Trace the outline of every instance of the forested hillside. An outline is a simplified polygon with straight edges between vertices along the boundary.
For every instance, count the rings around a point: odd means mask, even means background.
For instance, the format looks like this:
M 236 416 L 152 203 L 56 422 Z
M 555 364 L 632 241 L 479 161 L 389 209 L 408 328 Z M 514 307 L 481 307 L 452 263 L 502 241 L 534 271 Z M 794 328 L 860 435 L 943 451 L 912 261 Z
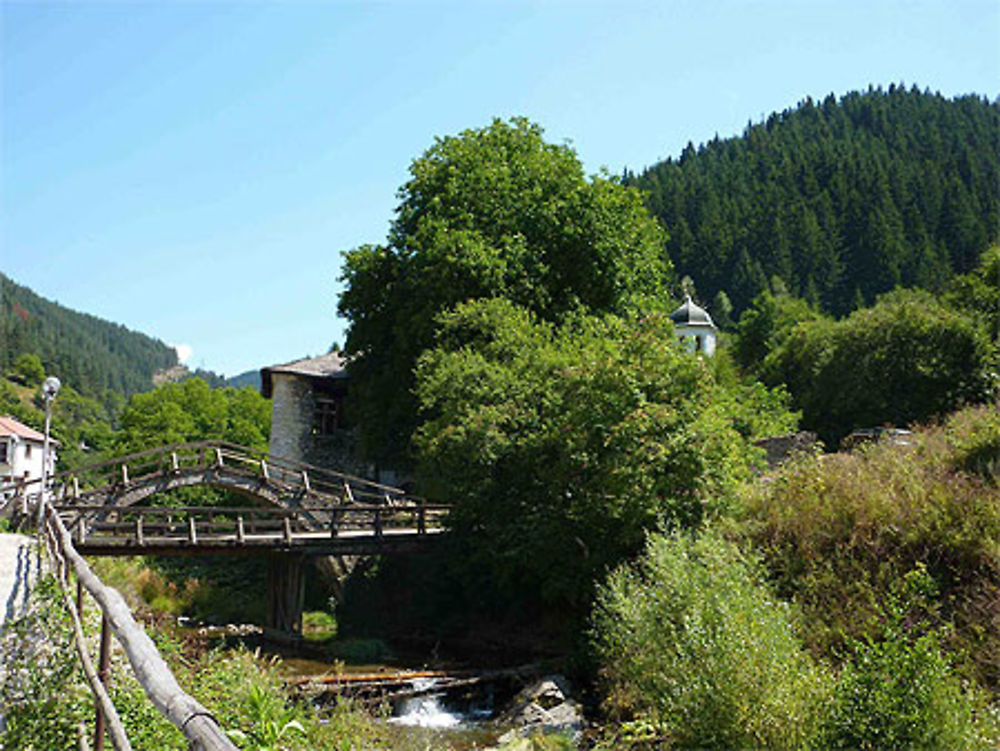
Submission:
M 47 373 L 54 373 L 81 393 L 100 397 L 107 389 L 126 395 L 153 388 L 153 372 L 175 365 L 177 360 L 175 351 L 159 340 L 87 314 L 77 312 L 47 300 L 0 274 L 0 371 L 6 372 L 19 356 L 26 353 L 39 355 Z
M 969 272 L 990 242 L 996 241 L 1000 219 L 1000 104 L 973 95 L 948 100 L 938 94 L 892 86 L 815 102 L 808 98 L 795 109 L 769 116 L 765 122 L 748 126 L 740 138 L 714 139 L 696 150 L 690 143 L 679 158 L 663 161 L 637 176 L 626 172 L 625 180 L 646 190 L 648 205 L 670 232 L 667 249 L 678 273 L 693 278 L 699 298 L 710 303 L 723 291 L 738 314 L 777 275 L 791 292 L 839 316 L 899 285 L 939 289 L 953 274 Z

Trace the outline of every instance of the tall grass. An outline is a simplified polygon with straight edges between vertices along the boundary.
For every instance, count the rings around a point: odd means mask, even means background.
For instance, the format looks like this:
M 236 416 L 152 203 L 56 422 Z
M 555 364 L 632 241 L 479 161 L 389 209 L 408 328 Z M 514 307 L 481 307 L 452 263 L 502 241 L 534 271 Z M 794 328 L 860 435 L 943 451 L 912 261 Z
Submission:
M 1000 691 L 1000 485 L 997 481 L 997 458 L 1000 452 L 1000 418 L 995 405 L 960 411 L 942 425 L 917 430 L 909 446 L 883 442 L 854 453 L 807 458 L 783 470 L 778 476 L 749 490 L 744 498 L 741 531 L 762 554 L 779 595 L 800 605 L 807 642 L 816 655 L 836 661 L 849 639 L 862 639 L 876 633 L 882 620 L 879 610 L 895 583 L 920 564 L 926 567 L 940 595 L 908 614 L 907 618 L 952 627 L 943 642 L 968 675 L 994 691 Z

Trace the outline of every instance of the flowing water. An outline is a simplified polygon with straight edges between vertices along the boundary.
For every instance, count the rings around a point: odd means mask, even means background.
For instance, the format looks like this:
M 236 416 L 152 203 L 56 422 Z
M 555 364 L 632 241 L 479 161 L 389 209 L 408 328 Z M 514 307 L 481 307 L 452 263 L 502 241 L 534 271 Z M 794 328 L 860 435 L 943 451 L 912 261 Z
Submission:
M 432 678 L 416 678 L 411 683 L 413 690 L 429 692 L 400 700 L 395 706 L 392 717 L 387 721 L 402 738 L 427 748 L 460 750 L 482 748 L 494 743 L 502 730 L 489 721 L 494 714 L 493 697 L 491 686 L 451 697 L 444 691 L 439 692 L 433 691 L 440 679 Z
M 496 740 L 507 728 L 498 726 L 493 720 L 503 700 L 511 694 L 509 689 L 486 683 L 470 687 L 434 690 L 440 678 L 413 678 L 409 686 L 419 694 L 393 701 L 386 726 L 397 739 L 399 748 L 423 748 L 438 751 L 470 751 L 495 745 Z M 288 676 L 312 676 L 336 673 L 373 675 L 425 668 L 417 655 L 387 663 L 372 662 L 354 663 L 307 657 L 295 650 L 287 650 L 258 641 L 265 651 L 281 656 L 281 671 Z M 258 633 L 241 634 L 232 627 L 188 629 L 203 637 L 225 641 L 257 641 Z

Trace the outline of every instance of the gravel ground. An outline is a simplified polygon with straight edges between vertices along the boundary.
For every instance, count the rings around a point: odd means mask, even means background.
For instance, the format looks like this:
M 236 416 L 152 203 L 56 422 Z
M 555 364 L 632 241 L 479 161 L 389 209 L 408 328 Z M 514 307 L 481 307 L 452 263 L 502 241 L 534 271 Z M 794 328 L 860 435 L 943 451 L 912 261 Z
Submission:
M 18 534 L 0 534 L 0 628 L 6 620 L 16 616 L 25 606 L 31 582 L 37 577 L 40 563 L 36 550 L 34 538 Z

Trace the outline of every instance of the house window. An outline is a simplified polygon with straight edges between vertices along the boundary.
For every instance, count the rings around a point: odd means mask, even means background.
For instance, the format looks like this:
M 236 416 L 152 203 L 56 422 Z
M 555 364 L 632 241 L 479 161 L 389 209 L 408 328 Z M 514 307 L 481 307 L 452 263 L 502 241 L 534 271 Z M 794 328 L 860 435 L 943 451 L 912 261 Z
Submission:
M 5 440 L 0 442 L 0 463 L 4 464 L 9 463 L 9 442 Z
M 25 460 L 30 460 L 32 456 L 32 446 L 30 443 L 25 445 Z
M 315 404 L 313 434 L 318 435 L 330 435 L 341 426 L 341 406 L 338 400 L 333 397 L 324 395 L 315 395 Z

